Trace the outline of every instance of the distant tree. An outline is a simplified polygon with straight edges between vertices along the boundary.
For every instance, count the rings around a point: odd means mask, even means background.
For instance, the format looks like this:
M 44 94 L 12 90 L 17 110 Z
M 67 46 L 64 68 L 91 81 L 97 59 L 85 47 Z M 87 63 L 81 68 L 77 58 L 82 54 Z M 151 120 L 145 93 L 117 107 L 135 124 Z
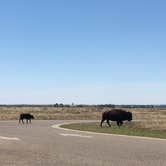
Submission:
M 63 107 L 65 106 L 61 103 L 60 102 L 59 107 Z
M 58 107 L 59 106 L 57 102 L 55 105 L 54 103 L 54 107 Z

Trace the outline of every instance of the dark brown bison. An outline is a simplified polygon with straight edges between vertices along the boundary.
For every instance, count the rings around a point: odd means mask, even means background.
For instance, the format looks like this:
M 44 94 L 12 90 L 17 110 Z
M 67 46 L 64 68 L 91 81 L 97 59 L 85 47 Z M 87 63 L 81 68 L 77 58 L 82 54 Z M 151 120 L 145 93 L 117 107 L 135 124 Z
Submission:
M 31 124 L 31 119 L 34 119 L 34 116 L 28 113 L 23 113 L 21 114 L 20 115 L 19 120 L 19 124 L 22 120 L 22 123 L 24 123 L 24 119 L 26 119 L 26 123 L 28 123 L 28 120 Z
M 102 117 L 101 123 L 100 126 L 102 127 L 103 122 L 106 120 L 108 125 L 111 127 L 111 125 L 109 121 L 109 120 L 114 121 L 116 121 L 118 126 L 120 127 L 123 123 L 123 121 L 127 120 L 130 121 L 132 120 L 132 113 L 130 112 L 124 111 L 126 110 L 118 109 L 113 109 L 110 111 L 103 112 Z

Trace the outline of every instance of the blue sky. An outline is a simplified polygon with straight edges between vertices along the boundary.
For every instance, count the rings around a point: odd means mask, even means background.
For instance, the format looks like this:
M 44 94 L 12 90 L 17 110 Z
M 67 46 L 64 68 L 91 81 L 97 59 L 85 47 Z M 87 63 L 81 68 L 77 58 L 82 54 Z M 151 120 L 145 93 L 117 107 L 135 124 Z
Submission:
M 0 80 L 1 84 L 0 89 L 0 104 L 43 104 L 56 103 L 97 104 L 111 103 L 116 104 L 166 104 L 166 79 L 165 75 L 166 67 L 166 49 L 165 45 L 166 41 L 166 9 L 165 11 L 166 2 L 163 0 L 156 1 L 152 0 L 141 1 L 125 0 L 114 1 L 108 0 L 86 0 L 82 1 L 74 0 L 46 0 L 6 0 L 0 2 Z

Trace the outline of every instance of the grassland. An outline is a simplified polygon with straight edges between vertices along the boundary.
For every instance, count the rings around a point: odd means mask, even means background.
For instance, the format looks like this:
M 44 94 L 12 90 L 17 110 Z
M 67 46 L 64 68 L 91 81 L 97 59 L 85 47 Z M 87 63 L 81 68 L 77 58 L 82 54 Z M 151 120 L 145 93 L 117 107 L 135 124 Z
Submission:
M 101 119 L 101 115 L 103 111 L 110 110 L 110 108 L 106 108 L 88 107 L 79 107 L 81 108 L 75 107 L 64 107 L 60 108 L 54 107 L 0 107 L 0 120 L 14 120 L 18 119 L 19 114 L 22 113 L 32 113 L 35 117 L 35 119 L 42 120 L 99 120 Z M 166 130 L 166 109 L 161 109 L 149 108 L 145 109 L 139 108 L 135 108 L 137 109 L 124 109 L 130 111 L 133 113 L 133 119 L 138 121 L 141 120 L 141 123 L 137 123 L 138 128 L 143 128 L 153 130 Z
M 101 123 L 92 122 L 94 123 L 79 123 L 66 125 L 62 125 L 61 127 L 71 129 L 84 131 L 88 131 L 102 133 L 117 134 L 124 135 L 137 136 L 150 137 L 161 138 L 166 139 L 166 130 L 157 130 L 144 128 L 139 125 L 140 122 L 130 122 L 124 123 L 124 125 L 123 126 L 119 128 L 114 122 L 111 127 L 111 128 L 107 126 L 103 126 L 102 128 L 98 125 Z

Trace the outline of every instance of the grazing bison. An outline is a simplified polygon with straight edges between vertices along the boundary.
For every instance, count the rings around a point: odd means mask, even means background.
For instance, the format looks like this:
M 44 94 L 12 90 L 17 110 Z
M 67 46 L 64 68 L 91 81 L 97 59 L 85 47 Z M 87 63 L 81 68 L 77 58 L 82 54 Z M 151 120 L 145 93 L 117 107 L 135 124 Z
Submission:
M 130 112 L 126 112 L 125 110 L 119 109 L 112 109 L 111 111 L 107 111 L 102 114 L 102 118 L 100 126 L 102 127 L 102 123 L 106 120 L 108 125 L 111 127 L 111 125 L 109 121 L 109 120 L 114 121 L 116 121 L 118 126 L 120 127 L 123 123 L 123 121 L 127 120 L 130 121 L 132 120 L 132 113 Z
M 31 119 L 34 119 L 34 116 L 28 113 L 23 113 L 21 114 L 20 115 L 19 120 L 19 124 L 22 120 L 22 123 L 24 123 L 24 119 L 26 119 L 26 123 L 28 123 L 28 119 L 31 124 Z

